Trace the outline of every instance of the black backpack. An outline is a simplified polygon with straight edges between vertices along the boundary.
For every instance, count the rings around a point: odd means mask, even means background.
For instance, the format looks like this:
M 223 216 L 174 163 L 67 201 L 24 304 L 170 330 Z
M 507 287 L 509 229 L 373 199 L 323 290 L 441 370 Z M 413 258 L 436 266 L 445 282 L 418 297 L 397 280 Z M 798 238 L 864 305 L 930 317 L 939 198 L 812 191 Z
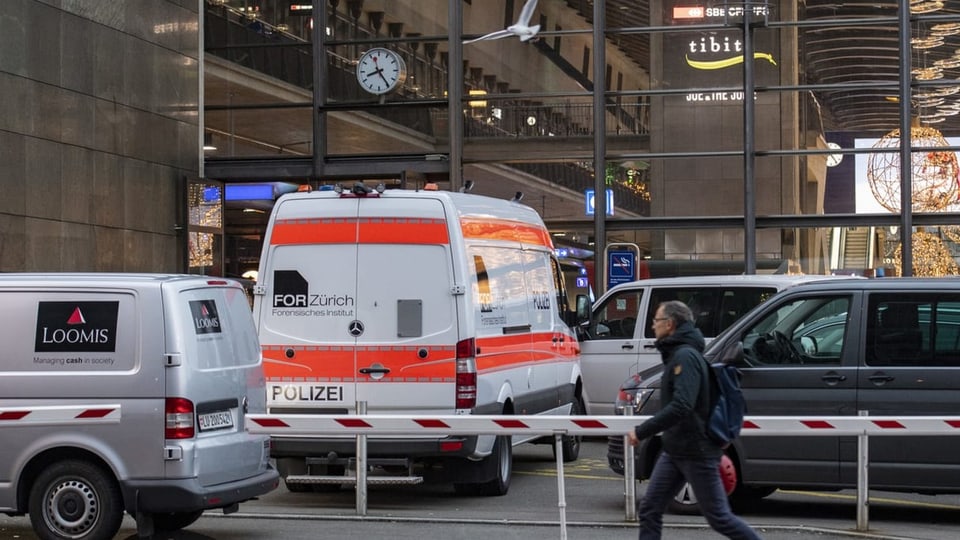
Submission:
M 728 446 L 739 436 L 747 409 L 746 403 L 740 385 L 741 372 L 733 365 L 721 363 L 715 363 L 710 365 L 711 378 L 713 382 L 710 387 L 715 388 L 710 415 L 707 421 L 707 435 L 715 442 L 723 448 Z

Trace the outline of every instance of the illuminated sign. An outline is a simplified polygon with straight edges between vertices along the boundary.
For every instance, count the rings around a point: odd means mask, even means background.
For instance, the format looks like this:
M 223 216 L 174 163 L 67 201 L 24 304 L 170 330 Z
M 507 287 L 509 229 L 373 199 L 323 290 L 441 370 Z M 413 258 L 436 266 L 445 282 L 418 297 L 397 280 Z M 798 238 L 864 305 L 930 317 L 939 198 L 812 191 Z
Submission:
M 291 4 L 288 10 L 288 14 L 292 16 L 307 16 L 312 15 L 313 4 Z
M 585 190 L 586 215 L 590 216 L 595 214 L 595 200 L 594 195 L 595 191 L 592 189 Z M 614 206 L 613 189 L 606 189 L 606 215 L 610 216 L 614 215 Z
M 673 17 L 675 20 L 694 19 L 700 19 L 704 18 L 705 12 L 704 8 L 701 6 L 686 6 L 682 7 L 678 6 L 673 8 Z

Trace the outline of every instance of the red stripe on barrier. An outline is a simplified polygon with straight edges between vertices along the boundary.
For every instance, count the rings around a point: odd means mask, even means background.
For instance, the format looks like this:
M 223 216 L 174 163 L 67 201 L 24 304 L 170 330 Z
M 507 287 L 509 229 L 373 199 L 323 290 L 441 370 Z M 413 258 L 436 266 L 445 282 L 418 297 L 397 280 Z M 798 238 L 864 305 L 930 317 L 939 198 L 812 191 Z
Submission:
M 506 428 L 527 428 L 530 427 L 523 422 L 518 420 L 495 420 L 494 422 L 500 426 Z
M 281 427 L 285 428 L 290 426 L 281 420 L 277 419 L 269 418 L 256 418 L 252 420 L 261 426 L 270 428 Z
M 602 429 L 607 427 L 606 425 L 598 421 L 594 420 L 573 420 L 573 423 L 580 427 L 585 428 L 595 428 Z
M 0 421 L 5 420 L 19 420 L 31 413 L 29 411 L 9 411 L 0 413 Z
M 759 429 L 758 425 L 751 421 L 747 421 L 745 420 L 742 426 L 743 429 Z
M 801 423 L 805 426 L 812 429 L 833 429 L 836 427 L 831 424 L 827 422 L 818 420 L 802 420 Z
M 873 423 L 879 427 L 883 429 L 904 429 L 907 427 L 898 421 L 892 420 L 888 420 L 886 421 L 874 421 Z
M 950 426 L 954 428 L 960 428 L 960 421 L 946 421 L 946 423 Z
M 449 428 L 450 426 L 444 422 L 439 420 L 427 419 L 422 420 L 416 420 L 416 423 L 422 427 L 429 428 Z
M 115 410 L 113 409 L 89 409 L 85 410 L 75 417 L 76 419 L 95 418 L 101 418 L 109 414 Z
M 336 422 L 346 427 L 351 428 L 371 428 L 371 425 L 365 421 L 358 419 L 347 419 L 336 419 Z

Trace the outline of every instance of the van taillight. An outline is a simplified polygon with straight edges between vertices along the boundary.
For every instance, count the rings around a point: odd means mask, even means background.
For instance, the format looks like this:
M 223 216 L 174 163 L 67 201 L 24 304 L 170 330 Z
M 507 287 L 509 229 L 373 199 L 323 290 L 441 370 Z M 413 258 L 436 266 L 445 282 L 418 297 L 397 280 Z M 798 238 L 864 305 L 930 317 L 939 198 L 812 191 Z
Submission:
M 456 409 L 471 409 L 475 407 L 477 396 L 477 375 L 475 353 L 476 349 L 474 338 L 458 341 L 456 348 Z
M 195 422 L 194 405 L 192 401 L 184 398 L 167 398 L 165 404 L 165 439 L 184 439 L 193 438 L 195 434 Z

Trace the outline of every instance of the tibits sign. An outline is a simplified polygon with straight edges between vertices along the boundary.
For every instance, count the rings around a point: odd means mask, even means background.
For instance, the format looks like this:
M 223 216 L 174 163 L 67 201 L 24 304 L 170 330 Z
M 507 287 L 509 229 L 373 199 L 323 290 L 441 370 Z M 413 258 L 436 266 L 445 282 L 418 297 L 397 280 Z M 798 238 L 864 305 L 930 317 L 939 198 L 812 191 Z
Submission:
M 672 32 L 665 35 L 663 46 L 664 54 L 663 80 L 665 85 L 673 87 L 710 87 L 741 86 L 743 79 L 743 66 L 745 55 L 742 30 L 733 29 L 704 32 Z M 779 77 L 777 62 L 779 49 L 774 31 L 766 28 L 756 28 L 754 32 L 754 50 L 751 56 L 755 66 L 755 84 L 777 84 Z M 745 14 L 743 6 L 693 6 L 689 5 L 673 5 L 671 22 L 676 25 L 731 22 L 742 20 Z M 743 92 L 718 91 L 686 94 L 685 99 L 691 102 L 732 101 L 743 101 Z M 767 5 L 750 6 L 747 16 L 752 18 L 769 16 Z

